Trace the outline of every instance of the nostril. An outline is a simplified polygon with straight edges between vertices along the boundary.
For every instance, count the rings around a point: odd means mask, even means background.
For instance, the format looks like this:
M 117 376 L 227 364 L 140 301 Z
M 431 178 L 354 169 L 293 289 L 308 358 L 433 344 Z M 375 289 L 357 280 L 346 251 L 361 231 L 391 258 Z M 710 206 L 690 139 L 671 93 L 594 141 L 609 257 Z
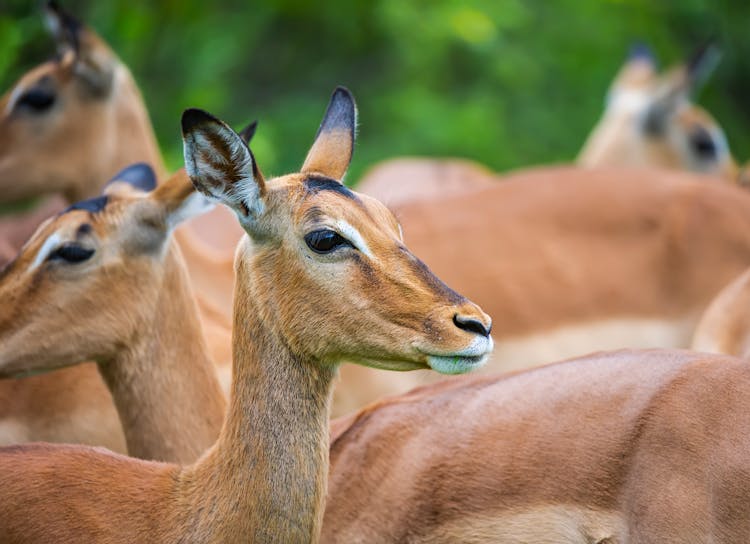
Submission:
M 491 330 L 491 324 L 489 327 L 485 326 L 482 322 L 474 318 L 465 317 L 455 314 L 453 318 L 454 325 L 459 328 L 468 332 L 472 332 L 485 337 L 489 337 Z

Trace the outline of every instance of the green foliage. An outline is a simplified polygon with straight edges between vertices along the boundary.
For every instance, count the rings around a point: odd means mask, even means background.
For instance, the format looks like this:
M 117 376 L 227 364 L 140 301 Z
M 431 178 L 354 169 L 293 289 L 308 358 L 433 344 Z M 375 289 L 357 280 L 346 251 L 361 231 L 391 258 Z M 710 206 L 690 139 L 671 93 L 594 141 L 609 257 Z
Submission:
M 158 4 L 146 0 L 64 1 L 65 7 L 97 30 L 125 60 L 141 85 L 163 149 L 172 169 L 182 163 L 178 124 L 181 111 L 190 106 L 202 107 L 240 127 L 256 117 L 261 121 L 253 146 L 259 162 L 266 173 L 282 173 L 297 169 L 311 141 L 331 89 L 339 83 L 351 87 L 360 105 L 361 135 L 349 181 L 353 181 L 373 162 L 400 155 L 462 156 L 476 159 L 499 171 L 525 165 L 572 160 L 600 113 L 606 89 L 634 39 L 649 42 L 667 63 L 676 62 L 707 37 L 716 37 L 725 56 L 700 100 L 724 126 L 735 154 L 741 159 L 748 155 L 750 110 L 744 91 L 750 84 L 750 41 L 745 39 L 750 3 L 725 0 L 689 0 L 657 2 L 650 0 L 411 0 L 335 0 L 323 3 L 293 0 L 220 1 L 166 0 Z M 26 0 L 11 0 L 0 16 L 0 83 L 6 90 L 21 73 L 50 55 L 53 47 L 43 28 L 37 7 Z

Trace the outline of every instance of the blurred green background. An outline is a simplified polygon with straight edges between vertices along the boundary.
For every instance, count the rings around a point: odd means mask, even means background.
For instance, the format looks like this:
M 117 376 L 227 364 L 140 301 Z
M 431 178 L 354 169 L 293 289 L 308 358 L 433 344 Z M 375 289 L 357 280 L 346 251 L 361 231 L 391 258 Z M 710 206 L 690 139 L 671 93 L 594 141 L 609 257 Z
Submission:
M 750 2 L 719 0 L 559 0 L 431 0 L 336 0 L 320 3 L 298 0 L 215 1 L 169 0 L 157 3 L 144 0 L 67 0 L 61 4 L 100 33 L 130 67 L 142 89 L 170 169 L 181 166 L 180 115 L 184 107 L 197 106 L 208 110 L 239 128 L 254 117 L 261 121 L 253 146 L 259 164 L 268 175 L 297 170 L 313 137 L 332 88 L 341 83 L 353 90 L 360 109 L 360 138 L 348 180 L 352 184 L 373 162 L 400 155 L 459 156 L 475 159 L 499 171 L 526 165 L 572 160 L 602 111 L 606 89 L 634 40 L 650 43 L 665 67 L 678 61 L 707 38 L 714 37 L 724 52 L 722 63 L 698 99 L 723 124 L 736 157 L 742 162 L 750 152 L 750 39 Z M 53 54 L 53 43 L 44 30 L 38 3 L 25 0 L 0 0 L 0 82 L 6 91 L 23 72 Z

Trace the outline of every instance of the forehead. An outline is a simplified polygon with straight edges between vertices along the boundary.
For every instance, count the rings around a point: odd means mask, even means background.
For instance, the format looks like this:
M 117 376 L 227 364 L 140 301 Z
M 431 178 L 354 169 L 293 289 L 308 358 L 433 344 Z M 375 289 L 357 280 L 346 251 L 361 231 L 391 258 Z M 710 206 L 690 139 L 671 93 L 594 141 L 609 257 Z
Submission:
M 298 207 L 297 216 L 300 221 L 312 221 L 325 218 L 341 219 L 353 224 L 387 228 L 397 232 L 399 227 L 396 218 L 384 205 L 374 198 L 352 191 L 337 180 L 318 175 L 299 175 L 293 182 L 296 187 Z

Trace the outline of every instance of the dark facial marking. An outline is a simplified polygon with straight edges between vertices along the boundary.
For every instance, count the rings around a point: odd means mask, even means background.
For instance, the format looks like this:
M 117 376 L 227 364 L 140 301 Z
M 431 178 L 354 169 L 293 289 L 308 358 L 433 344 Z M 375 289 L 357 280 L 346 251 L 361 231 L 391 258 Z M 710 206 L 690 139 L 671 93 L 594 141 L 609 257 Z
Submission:
M 308 193 L 316 194 L 322 191 L 330 191 L 341 195 L 361 205 L 362 203 L 358 196 L 337 180 L 323 176 L 311 175 L 304 179 L 303 185 Z
M 93 198 L 75 203 L 60 213 L 63 214 L 75 210 L 84 210 L 94 214 L 101 211 L 106 207 L 108 200 L 108 196 L 99 196 Z
M 405 254 L 407 262 L 416 276 L 421 278 L 423 282 L 437 293 L 444 297 L 453 304 L 459 304 L 465 302 L 465 298 L 460 295 L 451 289 L 437 277 L 433 273 L 424 263 L 406 249 L 401 247 L 401 251 Z
M 92 225 L 88 223 L 82 223 L 78 228 L 76 234 L 76 238 L 79 238 L 88 234 L 91 233 L 92 229 Z

